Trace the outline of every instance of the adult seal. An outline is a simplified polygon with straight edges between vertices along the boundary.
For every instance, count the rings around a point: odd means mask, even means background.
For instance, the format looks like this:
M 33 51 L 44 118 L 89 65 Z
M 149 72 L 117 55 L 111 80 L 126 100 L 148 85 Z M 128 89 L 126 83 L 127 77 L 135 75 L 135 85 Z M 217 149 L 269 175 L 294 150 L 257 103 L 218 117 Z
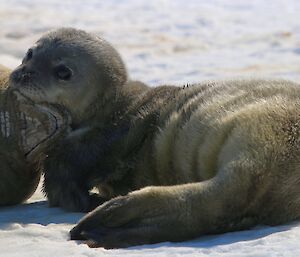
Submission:
M 21 203 L 28 199 L 34 192 L 40 179 L 41 172 L 39 164 L 43 157 L 42 153 L 42 149 L 50 146 L 52 141 L 57 138 L 67 126 L 65 122 L 67 116 L 65 112 L 60 108 L 43 105 L 36 105 L 30 100 L 9 88 L 8 84 L 10 70 L 0 65 L 0 168 L 0 206 L 11 205 Z

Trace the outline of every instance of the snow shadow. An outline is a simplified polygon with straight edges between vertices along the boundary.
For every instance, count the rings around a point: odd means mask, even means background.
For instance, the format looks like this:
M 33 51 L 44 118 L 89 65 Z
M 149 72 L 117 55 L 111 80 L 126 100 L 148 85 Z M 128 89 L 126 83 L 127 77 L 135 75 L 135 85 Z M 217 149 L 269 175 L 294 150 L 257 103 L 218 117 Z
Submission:
M 49 208 L 46 200 L 37 202 L 8 207 L 0 207 L 0 229 L 4 229 L 8 227 L 13 223 L 26 224 L 39 224 L 45 226 L 51 224 L 76 224 L 79 219 L 83 217 L 84 213 L 72 213 L 66 212 L 59 208 Z M 146 245 L 127 248 L 129 250 L 139 250 L 143 249 L 146 250 L 158 250 L 162 247 L 183 248 L 210 248 L 222 245 L 228 245 L 241 242 L 258 240 L 272 234 L 287 231 L 291 229 L 299 223 L 294 222 L 286 225 L 270 227 L 268 226 L 262 226 L 256 227 L 250 230 L 240 231 L 216 235 L 203 236 L 193 240 L 177 243 L 162 243 L 151 245 Z
M 183 248 L 207 248 L 207 249 L 218 246 L 223 245 L 228 245 L 241 242 L 258 240 L 262 238 L 266 237 L 272 234 L 287 231 L 291 229 L 296 225 L 300 223 L 293 223 L 286 225 L 270 227 L 271 226 L 262 226 L 256 227 L 250 230 L 232 232 L 221 234 L 215 235 L 203 236 L 193 240 L 183 242 L 175 243 L 162 243 L 151 245 L 147 245 L 127 248 L 128 250 L 141 249 L 146 249 L 144 250 L 150 249 L 154 250 L 162 247 Z
M 85 214 L 81 213 L 68 213 L 59 208 L 49 208 L 49 207 L 46 201 L 41 201 L 37 202 L 24 204 L 8 207 L 0 207 L 0 229 L 4 228 L 10 224 L 13 223 L 29 224 L 33 224 L 48 225 L 53 223 L 56 224 L 61 224 L 65 223 L 69 224 L 73 224 L 77 223 L 80 218 Z

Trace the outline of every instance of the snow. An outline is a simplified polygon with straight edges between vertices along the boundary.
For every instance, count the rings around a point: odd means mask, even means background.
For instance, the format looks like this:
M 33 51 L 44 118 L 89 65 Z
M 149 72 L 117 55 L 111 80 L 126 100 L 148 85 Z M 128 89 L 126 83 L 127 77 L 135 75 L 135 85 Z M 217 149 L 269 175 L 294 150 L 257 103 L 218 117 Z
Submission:
M 260 77 L 285 78 L 296 81 L 300 80 L 300 26 L 299 22 L 300 0 L 254 0 L 250 1 L 236 0 L 212 0 L 208 1 L 192 0 L 112 0 L 108 1 L 58 0 L 0 0 L 0 62 L 12 68 L 18 65 L 27 49 L 47 30 L 63 26 L 71 26 L 94 32 L 110 41 L 119 50 L 125 61 L 132 78 L 141 80 L 151 85 L 168 84 L 180 85 L 205 80 L 239 77 Z M 26 204 L 0 209 L 0 256 L 10 257 L 17 256 L 31 257 L 42 256 L 168 256 L 300 256 L 299 238 L 300 234 L 300 222 L 274 227 L 257 227 L 251 230 L 203 237 L 191 241 L 179 243 L 165 243 L 135 247 L 119 250 L 89 249 L 86 245 L 68 240 L 68 232 L 83 215 L 78 213 L 67 213 L 57 208 L 49 208 L 40 188 Z

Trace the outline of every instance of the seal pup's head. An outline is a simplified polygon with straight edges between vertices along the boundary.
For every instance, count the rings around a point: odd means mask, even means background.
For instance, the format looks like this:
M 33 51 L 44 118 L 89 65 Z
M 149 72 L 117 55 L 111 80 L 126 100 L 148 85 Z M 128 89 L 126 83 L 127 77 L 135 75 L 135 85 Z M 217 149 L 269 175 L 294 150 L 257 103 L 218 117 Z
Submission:
M 10 87 L 37 103 L 59 104 L 65 106 L 70 112 L 72 116 L 79 116 L 85 113 L 87 108 L 97 99 L 105 99 L 115 93 L 116 89 L 124 84 L 127 80 L 127 74 L 125 66 L 119 54 L 109 43 L 98 37 L 81 30 L 70 28 L 63 28 L 50 32 L 38 40 L 34 46 L 29 49 L 20 66 L 13 71 L 10 77 Z

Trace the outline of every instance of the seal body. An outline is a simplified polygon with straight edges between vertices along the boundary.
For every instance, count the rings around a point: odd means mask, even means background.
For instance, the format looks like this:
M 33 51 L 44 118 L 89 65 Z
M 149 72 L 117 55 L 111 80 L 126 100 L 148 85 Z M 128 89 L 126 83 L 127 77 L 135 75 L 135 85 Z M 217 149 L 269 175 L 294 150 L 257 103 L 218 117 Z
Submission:
M 0 206 L 16 204 L 21 203 L 29 198 L 35 191 L 41 176 L 40 162 L 43 156 L 41 149 L 46 145 L 50 146 L 50 141 L 57 137 L 58 133 L 63 126 L 61 121 L 55 120 L 46 107 L 38 106 L 35 105 L 20 95 L 16 95 L 10 89 L 8 85 L 10 70 L 2 66 L 0 68 L 0 162 L 1 169 L 0 172 Z M 59 119 L 60 115 L 55 115 Z
M 0 185 L 0 205 L 7 205 L 19 203 L 25 200 L 30 197 L 36 188 L 40 178 L 40 172 L 32 172 L 31 167 L 26 163 L 25 156 L 21 154 L 21 151 L 18 151 L 19 147 L 16 138 L 10 140 L 7 136 L 10 134 L 9 130 L 4 125 L 1 129 L 0 146 L 0 159 L 1 169 L 0 176 L 1 174 Z M 0 101 L 1 107 L 3 107 L 5 99 L 5 91 L 8 85 L 8 79 L 10 71 L 1 65 L 0 70 L 0 84 L 1 88 L 0 97 Z M 0 107 L 2 120 L 9 118 L 8 111 L 3 110 L 3 108 Z
M 112 248 L 169 241 L 182 241 L 202 235 L 244 229 L 257 224 L 279 224 L 300 218 L 299 124 L 300 90 L 299 84 L 287 81 L 249 80 L 203 83 L 182 88 L 169 86 L 163 86 L 151 89 L 141 83 L 128 80 L 126 70 L 120 56 L 107 42 L 83 31 L 72 29 L 60 29 L 44 35 L 27 53 L 21 66 L 12 73 L 10 80 L 13 89 L 30 99 L 36 104 L 47 102 L 64 106 L 72 115 L 71 130 L 46 152 L 48 157 L 43 163 L 45 174 L 44 187 L 50 206 L 58 206 L 71 211 L 87 211 L 99 206 L 84 217 L 71 232 L 71 239 L 84 239 L 90 246 Z M 95 187 L 99 193 L 91 192 Z
M 9 74 L 11 72 L 3 67 L 0 67 L 0 82 L 1 86 L 0 93 L 0 114 L 1 120 L 0 153 L 0 164 L 1 168 L 0 175 L 1 176 L 0 183 L 0 206 L 20 203 L 26 200 L 32 195 L 36 188 L 40 179 L 40 172 L 37 167 L 38 163 L 28 163 L 24 154 L 18 142 L 20 137 L 12 131 L 14 122 L 9 122 L 10 119 L 14 119 L 14 112 L 13 103 L 8 102 L 9 95 L 7 91 Z
M 114 198 L 100 206 L 83 218 L 71 232 L 71 238 L 86 240 L 91 247 L 103 246 L 107 248 L 127 247 L 133 245 L 154 243 L 164 241 L 180 241 L 193 238 L 204 234 L 219 233 L 245 229 L 257 224 L 275 225 L 298 219 L 300 215 L 299 186 L 300 170 L 299 163 L 299 149 L 300 85 L 289 81 L 243 80 L 235 81 L 204 83 L 184 88 L 166 87 L 158 87 L 136 96 L 137 102 L 133 101 L 127 108 L 128 112 L 116 126 L 110 125 L 110 135 L 117 135 L 124 122 L 129 124 L 127 133 L 120 138 L 114 138 L 105 153 L 98 158 L 99 178 L 110 190 Z M 105 135 L 101 144 L 107 147 Z M 121 194 L 125 196 L 114 197 Z

